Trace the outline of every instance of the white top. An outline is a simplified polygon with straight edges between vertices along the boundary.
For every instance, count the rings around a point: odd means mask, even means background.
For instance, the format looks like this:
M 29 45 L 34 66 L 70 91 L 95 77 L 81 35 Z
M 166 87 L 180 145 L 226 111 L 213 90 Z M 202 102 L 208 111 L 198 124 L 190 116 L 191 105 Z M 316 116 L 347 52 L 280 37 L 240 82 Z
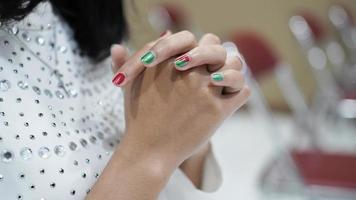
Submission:
M 70 31 L 66 24 L 53 14 L 50 3 L 42 3 L 30 15 L 20 22 L 9 25 L 2 25 L 0 33 L 0 199 L 9 200 L 21 199 L 26 200 L 80 200 L 84 198 L 100 175 L 120 140 L 124 129 L 123 99 L 121 90 L 111 84 L 112 75 L 108 59 L 100 64 L 94 65 L 85 57 L 81 56 Z M 178 168 L 160 195 L 160 200 L 211 199 L 209 194 L 196 189 L 183 173 Z M 205 191 L 213 191 L 221 184 L 221 172 L 211 152 L 206 162 L 203 186 Z

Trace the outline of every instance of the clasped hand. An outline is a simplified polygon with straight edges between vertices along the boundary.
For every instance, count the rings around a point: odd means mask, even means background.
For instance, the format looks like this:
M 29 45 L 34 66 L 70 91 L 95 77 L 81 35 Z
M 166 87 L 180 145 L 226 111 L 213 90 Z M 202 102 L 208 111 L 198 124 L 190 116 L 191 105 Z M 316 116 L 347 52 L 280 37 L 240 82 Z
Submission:
M 212 34 L 205 34 L 199 42 L 193 34 L 187 31 L 183 31 L 175 34 L 168 32 L 157 40 L 147 44 L 133 55 L 129 56 L 124 46 L 116 45 L 112 47 L 113 70 L 115 74 L 113 80 L 114 84 L 124 89 L 125 99 L 125 110 L 126 132 L 120 148 L 124 151 L 138 159 L 147 159 L 160 162 L 165 170 L 173 170 L 205 144 L 207 143 L 212 135 L 222 122 L 246 102 L 250 94 L 250 90 L 245 83 L 244 78 L 241 72 L 242 64 L 241 60 L 237 57 L 228 56 L 218 37 Z

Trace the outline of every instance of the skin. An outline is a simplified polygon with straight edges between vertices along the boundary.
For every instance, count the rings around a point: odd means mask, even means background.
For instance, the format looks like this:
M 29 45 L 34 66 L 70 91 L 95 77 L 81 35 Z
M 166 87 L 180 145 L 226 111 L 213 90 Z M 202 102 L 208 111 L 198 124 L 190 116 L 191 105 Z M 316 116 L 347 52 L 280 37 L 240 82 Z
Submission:
M 101 199 L 114 200 L 140 200 L 144 199 L 155 200 L 176 168 L 180 167 L 198 187 L 201 183 L 201 177 L 204 160 L 209 148 L 209 139 L 222 122 L 246 102 L 250 94 L 250 89 L 245 85 L 241 71 L 241 62 L 236 58 L 227 58 L 225 49 L 220 46 L 220 40 L 212 34 L 205 35 L 199 43 L 191 33 L 185 31 L 173 35 L 169 33 L 157 40 L 146 45 L 139 51 L 130 57 L 122 46 L 117 46 L 112 49 L 112 55 L 115 66 L 113 70 L 127 74 L 127 78 L 122 86 L 125 94 L 125 105 L 126 133 L 121 144 L 115 152 L 104 171 L 88 196 L 87 200 Z M 173 63 L 175 57 L 186 53 L 192 57 L 192 61 L 182 69 L 176 69 Z M 154 51 L 158 58 L 148 66 L 144 66 L 140 61 L 140 57 L 149 50 Z M 216 82 L 212 78 L 212 70 L 224 74 L 224 80 Z

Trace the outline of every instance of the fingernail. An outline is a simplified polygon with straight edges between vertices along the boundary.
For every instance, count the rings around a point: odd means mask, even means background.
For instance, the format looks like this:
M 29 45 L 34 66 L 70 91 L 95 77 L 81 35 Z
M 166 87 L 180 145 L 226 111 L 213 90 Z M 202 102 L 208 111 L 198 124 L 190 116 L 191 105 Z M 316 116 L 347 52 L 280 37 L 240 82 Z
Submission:
M 166 31 L 165 31 L 160 34 L 160 37 L 162 37 L 166 35 L 168 31 L 167 29 Z
M 126 79 L 126 75 L 124 73 L 120 72 L 113 78 L 112 83 L 117 86 L 120 87 L 125 80 Z
M 146 65 L 148 65 L 152 63 L 153 63 L 153 62 L 156 58 L 156 56 L 154 52 L 152 51 L 150 51 L 148 52 L 141 57 L 141 62 Z
M 211 76 L 212 80 L 218 82 L 225 80 L 224 79 L 224 77 L 222 73 L 213 73 Z
M 182 55 L 184 56 L 178 57 L 175 61 L 175 63 L 174 61 L 176 67 L 181 68 L 185 66 L 191 61 L 191 57 L 187 55 Z

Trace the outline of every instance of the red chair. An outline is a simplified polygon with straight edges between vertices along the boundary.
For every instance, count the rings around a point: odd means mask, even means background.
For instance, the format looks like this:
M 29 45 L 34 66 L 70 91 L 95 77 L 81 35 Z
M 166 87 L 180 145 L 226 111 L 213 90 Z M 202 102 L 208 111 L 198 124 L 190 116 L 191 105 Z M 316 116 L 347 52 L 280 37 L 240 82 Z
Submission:
M 355 20 L 352 15 L 352 13 L 348 8 L 343 5 L 339 4 L 335 4 L 331 6 L 330 7 L 328 13 L 329 20 L 339 33 L 343 42 L 346 47 L 348 47 L 351 52 L 349 53 L 355 53 L 356 43 L 356 42 L 352 37 L 355 26 Z
M 303 95 L 295 81 L 294 77 L 292 74 L 291 67 L 286 63 L 282 61 L 273 48 L 264 38 L 255 32 L 249 31 L 239 32 L 232 35 L 231 39 L 238 47 L 245 59 L 254 77 L 258 80 L 261 76 L 268 75 L 274 75 L 278 82 L 278 84 L 287 103 L 291 109 L 295 117 L 298 127 L 303 127 L 304 129 L 302 133 L 308 137 L 312 144 L 311 147 L 317 147 L 318 139 L 317 139 L 319 131 L 317 129 L 313 124 L 314 121 Z
M 232 35 L 231 40 L 237 45 L 239 50 L 243 55 L 251 71 L 256 78 L 265 74 L 272 73 L 279 63 L 280 58 L 274 51 L 270 45 L 259 35 L 252 31 L 247 31 L 245 32 L 238 32 Z
M 355 39 L 356 29 L 354 16 L 353 16 L 351 11 L 346 6 L 339 4 L 335 4 L 330 6 L 328 14 L 331 23 L 337 31 L 339 37 L 343 43 L 346 48 L 346 57 L 348 58 L 349 62 L 344 74 L 343 78 L 348 81 L 343 86 L 345 89 L 347 94 L 345 94 L 346 98 L 350 99 L 350 96 L 354 96 L 356 93 L 356 79 L 354 78 L 356 73 L 356 41 Z
M 298 150 L 298 148 L 290 150 L 279 147 L 282 152 L 278 154 L 277 159 L 272 162 L 264 172 L 261 180 L 263 189 L 271 192 L 271 184 L 275 186 L 275 191 L 282 192 L 294 192 L 289 189 L 298 185 L 302 191 L 309 190 L 318 196 L 326 195 L 340 195 L 337 197 L 344 197 L 350 195 L 349 190 L 356 191 L 356 172 L 355 168 L 348 168 L 356 165 L 356 156 L 351 156 L 339 154 L 324 153 L 318 146 L 318 136 L 317 129 L 313 129 L 315 126 L 313 116 L 309 111 L 300 91 L 294 81 L 289 65 L 282 62 L 270 44 L 265 39 L 255 32 L 248 31 L 246 32 L 238 32 L 232 36 L 232 41 L 236 43 L 240 51 L 243 55 L 253 75 L 258 78 L 265 75 L 275 75 L 284 96 L 299 122 L 301 117 L 312 123 L 305 122 L 298 124 L 298 126 L 309 127 L 309 138 L 312 142 L 314 148 L 307 148 L 307 150 Z M 340 193 L 327 193 L 319 189 L 315 190 L 312 186 L 317 186 L 320 188 L 332 187 Z M 269 118 L 271 126 L 275 126 L 273 118 Z M 278 138 L 280 133 L 274 133 L 274 140 Z M 253 89 L 259 86 L 255 84 Z M 306 129 L 301 129 L 300 133 Z M 259 97 L 263 99 L 263 95 Z
M 326 29 L 322 21 L 315 15 L 309 12 L 305 11 L 290 18 L 289 27 L 292 33 L 298 42 L 310 65 L 318 87 L 318 92 L 315 98 L 313 110 L 318 114 L 320 121 L 324 121 L 329 125 L 328 118 L 331 118 L 332 123 L 343 123 L 346 115 L 350 116 L 350 114 L 343 113 L 340 109 L 340 103 L 350 95 L 349 93 L 355 93 L 355 88 L 351 85 L 356 84 L 356 82 L 353 75 L 352 77 L 353 71 L 350 67 L 350 63 L 346 58 L 346 53 L 342 46 L 331 38 Z M 332 65 L 332 72 L 328 66 L 330 62 Z M 356 116 L 356 110 L 352 115 Z

